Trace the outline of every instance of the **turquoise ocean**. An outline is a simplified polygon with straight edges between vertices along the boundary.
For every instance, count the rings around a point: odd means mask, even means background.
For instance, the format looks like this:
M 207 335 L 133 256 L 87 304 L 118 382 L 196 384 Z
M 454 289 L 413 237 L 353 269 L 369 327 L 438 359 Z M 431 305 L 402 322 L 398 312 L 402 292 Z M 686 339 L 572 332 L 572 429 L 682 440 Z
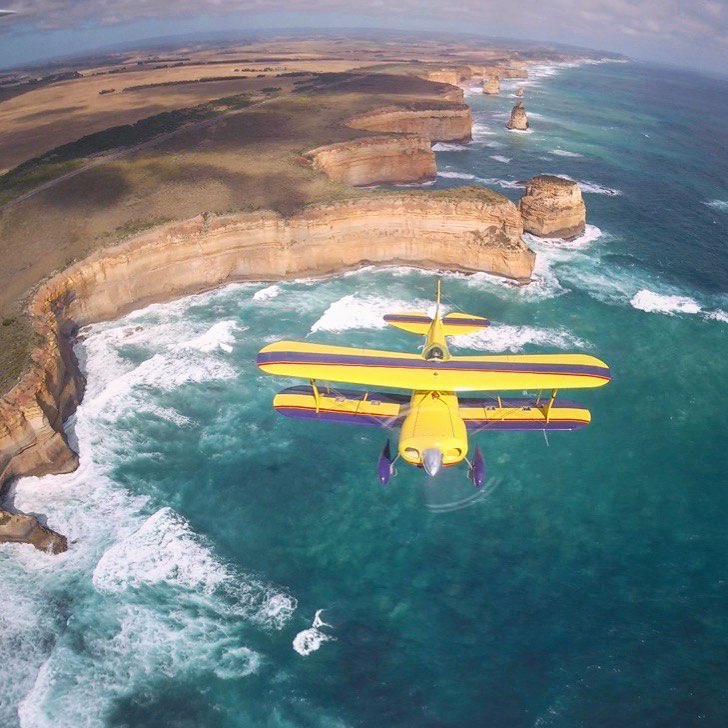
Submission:
M 458 353 L 587 351 L 609 362 L 614 379 L 606 388 L 569 394 L 592 410 L 592 425 L 579 433 L 479 434 L 488 469 L 486 486 L 475 492 L 461 467 L 431 480 L 405 466 L 387 488 L 376 483 L 376 462 L 387 432 L 289 420 L 271 410 L 272 395 L 292 382 L 265 376 L 255 368 L 255 354 L 264 344 L 282 337 L 411 351 L 420 341 L 384 326 L 383 314 L 432 305 L 436 274 L 405 268 L 368 269 L 326 280 L 232 285 L 85 328 L 76 350 L 88 379 L 86 395 L 67 432 L 80 451 L 81 467 L 70 475 L 22 479 L 9 498 L 22 511 L 46 514 L 50 526 L 69 536 L 70 551 L 54 558 L 17 544 L 0 546 L 0 726 L 125 726 L 400 727 L 728 726 L 728 265 L 728 82 L 629 62 L 540 67 L 524 85 L 531 133 L 505 131 L 516 82 L 506 82 L 498 98 L 467 91 L 477 124 L 471 145 L 438 145 L 439 188 L 482 183 L 518 200 L 521 181 L 539 173 L 565 174 L 581 183 L 588 211 L 588 231 L 574 242 L 528 239 L 539 254 L 535 281 L 521 289 L 483 274 L 443 276 L 446 305 L 492 319 L 490 330 L 452 342 Z

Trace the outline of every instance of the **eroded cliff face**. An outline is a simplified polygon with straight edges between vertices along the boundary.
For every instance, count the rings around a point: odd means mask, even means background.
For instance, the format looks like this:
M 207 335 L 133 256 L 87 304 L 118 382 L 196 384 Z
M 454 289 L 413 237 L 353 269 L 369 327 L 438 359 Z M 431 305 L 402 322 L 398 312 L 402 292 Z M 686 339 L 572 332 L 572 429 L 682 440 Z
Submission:
M 353 117 L 346 122 L 347 126 L 357 129 L 381 132 L 402 133 L 412 133 L 427 137 L 433 142 L 457 142 L 470 141 L 472 137 L 472 112 L 467 104 L 453 104 L 436 106 L 421 103 L 412 104 L 407 107 L 390 107 L 379 109 L 369 113 Z
M 519 130 L 526 130 L 529 128 L 529 124 L 525 109 L 521 100 L 518 100 L 516 104 L 513 108 L 509 119 L 505 128 Z
M 491 76 L 483 82 L 482 90 L 484 94 L 496 95 L 500 93 L 500 80 L 498 76 Z
M 14 476 L 66 472 L 76 468 L 77 460 L 63 434 L 63 420 L 71 414 L 80 399 L 83 383 L 67 338 L 81 326 L 121 315 L 137 307 L 245 279 L 269 280 L 300 276 L 329 274 L 367 264 L 400 264 L 488 272 L 526 282 L 531 277 L 535 255 L 523 242 L 521 216 L 509 199 L 483 188 L 465 188 L 455 191 L 382 195 L 309 208 L 287 220 L 272 211 L 216 217 L 201 216 L 185 222 L 162 226 L 114 247 L 96 252 L 40 285 L 28 308 L 39 341 L 30 369 L 0 403 L 0 491 Z M 0 540 L 23 540 L 54 551 L 65 549 L 64 542 L 26 516 L 15 518 L 0 510 Z
M 427 80 L 450 84 L 456 86 L 463 81 L 469 79 L 473 74 L 470 66 L 469 65 L 457 66 L 447 67 L 440 69 L 425 71 L 419 76 Z
M 528 71 L 526 65 L 492 65 L 492 66 L 483 66 L 484 75 L 488 76 L 493 75 L 497 75 L 501 78 L 512 79 L 528 79 Z
M 579 186 L 576 182 L 551 175 L 541 175 L 533 178 L 527 183 L 525 195 L 521 198 L 520 209 L 525 231 L 541 237 L 554 238 L 572 238 L 582 234 L 585 228 L 586 209 Z
M 435 178 L 437 170 L 435 156 L 432 150 L 430 140 L 425 136 L 410 134 L 402 134 L 395 136 L 376 136 L 320 147 L 307 152 L 304 156 L 311 161 L 314 168 L 322 172 L 331 180 L 355 186 L 363 186 L 386 183 L 419 183 L 429 181 Z

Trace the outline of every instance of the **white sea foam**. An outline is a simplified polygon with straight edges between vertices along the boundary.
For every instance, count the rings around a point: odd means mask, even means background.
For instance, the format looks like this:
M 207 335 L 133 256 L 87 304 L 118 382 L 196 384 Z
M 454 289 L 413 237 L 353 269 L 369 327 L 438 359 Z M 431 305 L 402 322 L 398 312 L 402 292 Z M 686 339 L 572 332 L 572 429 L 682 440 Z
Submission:
M 321 627 L 327 627 L 331 628 L 331 625 L 324 623 L 320 616 L 324 610 L 316 610 L 314 619 L 311 627 L 298 633 L 295 637 L 292 644 L 294 650 L 299 654 L 303 656 L 307 656 L 313 652 L 318 650 L 325 641 L 335 641 L 336 638 L 321 631 Z
M 713 320 L 728 324 L 728 312 L 718 309 L 717 310 L 705 312 L 705 317 L 710 320 Z
M 545 346 L 566 349 L 574 347 L 587 348 L 588 344 L 574 335 L 566 329 L 537 328 L 530 326 L 515 326 L 498 324 L 474 333 L 452 337 L 451 342 L 455 347 L 492 352 L 510 351 L 515 352 L 521 351 L 528 345 Z
M 469 173 L 460 172 L 448 170 L 438 171 L 437 175 L 442 178 L 470 180 L 486 185 L 497 186 L 508 189 L 520 189 L 524 187 L 525 183 L 515 180 L 510 180 L 499 178 L 481 178 Z
M 507 132 L 517 134 L 532 134 L 534 130 L 529 128 L 524 130 L 518 129 L 506 129 Z
M 461 144 L 450 143 L 442 142 L 438 142 L 431 147 L 434 152 L 443 152 L 464 151 L 468 150 L 468 146 Z
M 89 378 L 84 399 L 68 426 L 79 444 L 80 466 L 73 474 L 20 479 L 15 489 L 14 504 L 20 511 L 48 513 L 48 526 L 67 535 L 72 548 L 55 558 L 21 545 L 0 546 L 4 575 L 0 583 L 0 602 L 13 605 L 12 613 L 4 609 L 15 629 L 13 650 L 6 654 L 1 639 L 13 633 L 0 616 L 0 695 L 0 722 L 12 725 L 15 705 L 23 726 L 105 724 L 107 713 L 117 700 L 140 689 L 159 676 L 194 675 L 210 669 L 222 679 L 241 677 L 255 670 L 261 658 L 246 645 L 251 626 L 268 631 L 283 628 L 296 608 L 296 600 L 282 589 L 221 562 L 205 539 L 198 538 L 188 523 L 171 508 L 153 508 L 149 497 L 133 495 L 112 478 L 116 466 L 139 448 L 137 429 L 119 425 L 128 417 L 147 412 L 180 425 L 190 422 L 186 415 L 156 401 L 156 396 L 188 383 L 206 382 L 238 376 L 219 344 L 228 342 L 234 327 L 230 320 L 211 325 L 185 319 L 188 307 L 219 299 L 223 311 L 227 293 L 218 291 L 160 307 L 149 308 L 123 320 L 86 328 L 84 344 L 76 349 Z M 122 356 L 124 347 L 134 346 L 135 357 Z M 2 676 L 12 678 L 12 687 L 6 691 Z M 148 450 L 142 456 L 152 458 L 158 455 Z M 148 357 L 138 364 L 140 351 Z
M 276 297 L 281 293 L 281 286 L 274 284 L 266 287 L 255 292 L 253 296 L 253 300 L 258 301 L 266 301 Z
M 578 184 L 583 193 L 608 195 L 609 196 L 617 196 L 623 194 L 620 190 L 608 187 L 592 181 L 584 180 L 579 180 Z
M 511 158 L 500 155 L 490 155 L 490 158 L 496 161 L 498 161 L 502 163 L 506 163 L 506 164 L 511 162 Z
M 671 315 L 678 313 L 682 313 L 695 314 L 701 312 L 701 307 L 692 297 L 677 295 L 668 295 L 660 294 L 650 290 L 642 289 L 633 296 L 630 302 L 633 307 L 640 310 L 648 312 L 656 312 Z
M 549 150 L 549 153 L 558 156 L 573 158 L 581 158 L 585 156 L 579 153 L 561 149 L 559 148 Z
M 332 303 L 318 320 L 311 326 L 310 333 L 321 331 L 338 332 L 356 329 L 385 329 L 388 325 L 384 320 L 384 315 L 397 312 L 430 309 L 432 305 L 430 301 L 406 301 L 370 296 L 360 296 L 353 294 L 343 297 Z
M 601 238 L 602 232 L 600 228 L 594 225 L 587 224 L 584 231 L 581 235 L 571 239 L 549 238 L 542 238 L 529 233 L 524 233 L 524 239 L 534 247 L 540 246 L 541 248 L 546 247 L 561 249 L 574 249 L 587 247 L 592 243 Z
M 722 212 L 728 212 L 728 200 L 715 199 L 703 203 L 708 206 L 718 210 Z
M 191 348 L 206 353 L 219 349 L 228 353 L 232 351 L 235 340 L 234 333 L 238 327 L 237 322 L 232 320 L 216 322 L 212 327 L 202 334 L 179 344 L 179 348 Z
M 474 141 L 480 141 L 484 137 L 491 136 L 497 134 L 487 124 L 480 122 L 475 121 L 472 126 L 472 136 Z
M 469 180 L 473 180 L 477 179 L 475 175 L 468 173 L 459 172 L 455 171 L 438 171 L 437 176 L 445 178 L 462 179 Z

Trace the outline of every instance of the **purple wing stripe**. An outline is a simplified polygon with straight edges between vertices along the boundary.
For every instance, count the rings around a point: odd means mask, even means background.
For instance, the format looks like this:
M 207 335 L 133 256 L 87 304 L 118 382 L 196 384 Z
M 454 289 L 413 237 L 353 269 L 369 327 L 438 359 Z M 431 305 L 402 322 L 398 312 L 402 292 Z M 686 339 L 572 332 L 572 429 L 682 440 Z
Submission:
M 353 366 L 421 369 L 435 371 L 459 371 L 506 372 L 529 374 L 545 374 L 591 376 L 606 379 L 610 378 L 609 368 L 586 365 L 570 365 L 532 364 L 505 362 L 466 361 L 455 359 L 444 361 L 429 361 L 419 358 L 395 358 L 380 356 L 356 355 L 339 355 L 326 353 L 304 352 L 260 352 L 257 358 L 258 365 L 290 364 L 316 364 L 324 366 Z

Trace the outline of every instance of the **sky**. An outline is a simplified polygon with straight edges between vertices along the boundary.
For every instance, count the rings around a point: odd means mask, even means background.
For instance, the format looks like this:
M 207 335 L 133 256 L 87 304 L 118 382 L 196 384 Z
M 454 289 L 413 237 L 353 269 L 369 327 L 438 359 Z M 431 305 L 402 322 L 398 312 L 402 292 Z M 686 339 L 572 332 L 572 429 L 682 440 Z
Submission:
M 118 43 L 156 37 L 199 32 L 288 28 L 378 28 L 476 33 L 484 36 L 558 42 L 626 54 L 634 59 L 694 68 L 728 76 L 728 0 L 396 0 L 155 0 L 0 0 L 0 69 L 58 56 L 83 53 Z

